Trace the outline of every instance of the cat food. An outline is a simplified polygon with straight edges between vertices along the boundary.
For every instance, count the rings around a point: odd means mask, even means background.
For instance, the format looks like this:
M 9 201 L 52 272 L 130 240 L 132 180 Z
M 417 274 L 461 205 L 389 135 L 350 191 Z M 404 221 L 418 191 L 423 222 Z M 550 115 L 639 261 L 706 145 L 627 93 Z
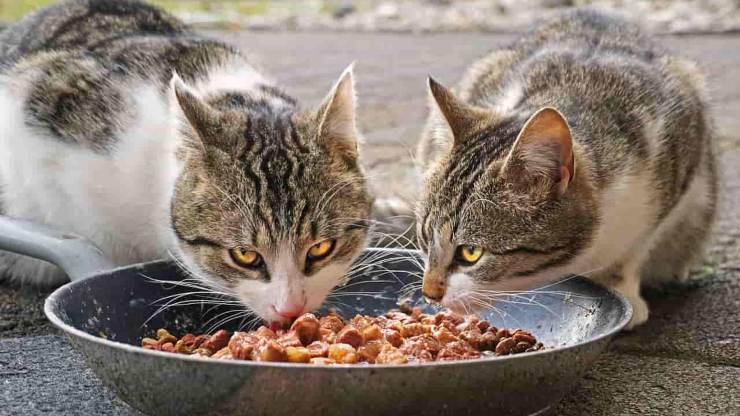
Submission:
M 229 333 L 222 329 L 211 335 L 195 335 L 189 333 L 178 339 L 164 329 L 158 329 L 155 338 L 144 338 L 141 343 L 142 348 L 222 359 L 302 363 L 317 365 L 346 364 L 394 364 L 471 359 L 492 355 L 499 356 L 540 350 L 544 346 L 530 333 L 520 329 L 512 330 L 497 328 L 474 315 L 461 316 L 450 311 L 443 311 L 433 315 L 422 313 L 419 308 L 402 308 L 377 317 L 358 315 L 348 321 L 333 312 L 320 318 L 310 313 L 298 317 L 288 329 L 273 329 L 263 326 L 254 331 Z

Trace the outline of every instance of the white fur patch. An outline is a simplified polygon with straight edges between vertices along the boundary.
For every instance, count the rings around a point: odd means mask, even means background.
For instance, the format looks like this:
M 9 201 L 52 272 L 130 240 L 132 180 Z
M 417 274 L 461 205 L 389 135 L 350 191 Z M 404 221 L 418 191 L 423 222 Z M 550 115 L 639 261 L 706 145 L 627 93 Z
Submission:
M 445 307 L 450 308 L 456 311 L 468 312 L 466 309 L 468 304 L 466 303 L 476 288 L 476 282 L 465 273 L 453 273 L 448 277 L 446 291 L 440 303 Z
M 651 232 L 656 222 L 658 207 L 658 203 L 655 199 L 654 186 L 651 182 L 649 170 L 634 174 L 629 174 L 622 176 L 607 188 L 602 195 L 599 205 L 601 209 L 601 223 L 590 246 L 584 253 L 577 257 L 569 268 L 568 273 L 583 273 L 587 274 L 612 265 L 621 260 Z
M 193 87 L 197 92 L 202 93 L 218 91 L 248 91 L 255 90 L 257 86 L 265 84 L 272 85 L 273 81 L 267 78 L 253 67 L 244 62 L 236 62 L 211 70 L 206 80 L 197 83 Z
M 0 139 L 0 172 L 4 185 L 3 201 L 7 215 L 50 224 L 60 229 L 85 236 L 102 249 L 115 264 L 121 265 L 161 258 L 165 256 L 169 221 L 169 199 L 178 170 L 174 157 L 175 144 L 170 128 L 167 106 L 164 99 L 153 87 L 141 86 L 132 90 L 131 96 L 136 104 L 136 121 L 122 134 L 111 155 L 96 153 L 88 149 L 59 142 L 55 137 L 46 137 L 37 130 L 31 130 L 24 122 L 25 116 L 17 103 L 23 100 L 5 88 L 0 89 L 0 122 L 5 127 Z M 44 280 L 44 276 L 28 275 L 27 280 Z

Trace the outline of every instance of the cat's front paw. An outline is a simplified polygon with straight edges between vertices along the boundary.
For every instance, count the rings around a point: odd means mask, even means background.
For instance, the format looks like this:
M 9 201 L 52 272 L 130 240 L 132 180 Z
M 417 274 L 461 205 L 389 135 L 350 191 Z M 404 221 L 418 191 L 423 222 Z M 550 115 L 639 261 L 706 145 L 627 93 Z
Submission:
M 649 316 L 649 308 L 646 302 L 639 294 L 635 296 L 626 296 L 628 300 L 632 306 L 633 310 L 633 314 L 631 319 L 629 323 L 625 326 L 624 330 L 630 331 L 641 325 L 647 321 Z

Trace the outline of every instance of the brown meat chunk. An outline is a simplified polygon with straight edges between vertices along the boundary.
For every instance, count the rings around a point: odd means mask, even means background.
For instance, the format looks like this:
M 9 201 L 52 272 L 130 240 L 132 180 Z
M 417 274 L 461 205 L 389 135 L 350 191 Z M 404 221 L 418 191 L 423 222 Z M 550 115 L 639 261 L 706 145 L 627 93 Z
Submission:
M 380 352 L 376 358 L 375 363 L 378 364 L 404 364 L 408 362 L 407 356 L 397 348 L 396 348 L 389 344 L 384 344 Z
M 260 361 L 276 362 L 280 362 L 287 361 L 287 354 L 284 348 L 274 340 L 268 340 L 260 345 L 258 352 L 258 356 Z
M 320 341 L 316 341 L 307 346 L 307 350 L 312 358 L 321 357 L 328 357 L 329 344 L 325 342 Z
M 355 348 L 359 347 L 363 342 L 363 338 L 358 329 L 351 325 L 347 325 L 337 334 L 336 339 L 336 343 L 341 343 L 348 344 Z
M 339 316 L 335 315 L 328 315 L 319 319 L 320 328 L 324 328 L 329 330 L 335 333 L 339 332 L 344 326 L 344 322 Z
M 317 317 L 310 313 L 306 313 L 297 318 L 291 327 L 291 331 L 295 331 L 303 345 L 307 345 L 319 338 L 319 331 L 320 323 Z
M 312 359 L 311 355 L 309 351 L 306 347 L 286 347 L 286 353 L 287 361 L 295 363 L 307 363 Z
M 225 330 L 220 330 L 211 336 L 200 345 L 201 348 L 205 348 L 215 352 L 220 350 L 228 345 L 231 336 L 229 332 Z

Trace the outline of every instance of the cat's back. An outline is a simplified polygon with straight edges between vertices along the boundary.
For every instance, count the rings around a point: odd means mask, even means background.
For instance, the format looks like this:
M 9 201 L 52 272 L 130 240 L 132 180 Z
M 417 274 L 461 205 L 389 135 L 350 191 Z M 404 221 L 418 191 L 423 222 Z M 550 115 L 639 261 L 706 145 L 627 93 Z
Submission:
M 45 51 L 76 50 L 99 51 L 119 39 L 128 37 L 153 36 L 175 36 L 187 33 L 187 27 L 172 16 L 162 10 L 138 1 L 122 0 L 66 0 L 35 11 L 9 27 L 0 36 L 0 62 L 6 65 L 12 64 L 24 56 Z
M 573 130 L 574 136 L 591 162 L 595 179 L 604 186 L 613 181 L 616 175 L 629 173 L 627 169 L 639 166 L 654 170 L 653 175 L 660 186 L 666 184 L 673 189 L 683 188 L 701 159 L 710 159 L 710 125 L 702 77 L 694 64 L 670 54 L 635 24 L 612 14 L 586 9 L 565 14 L 538 27 L 506 49 L 496 51 L 475 64 L 461 82 L 459 92 L 463 98 L 474 104 L 494 109 L 501 114 L 525 120 L 540 107 L 553 106 L 565 115 Z M 678 193 L 666 191 L 666 199 L 673 200 Z
M 68 0 L 36 11 L 5 30 L 0 36 L 0 66 L 3 70 L 0 85 L 9 102 L 21 102 L 27 126 L 65 143 L 80 145 L 98 152 L 109 150 L 115 146 L 121 134 L 139 122 L 137 112 L 162 110 L 166 90 L 174 70 L 188 83 L 206 82 L 213 73 L 224 68 L 243 64 L 240 54 L 229 45 L 194 34 L 179 20 L 162 10 L 139 1 L 121 0 Z M 143 93 L 142 88 L 152 90 L 153 94 Z M 147 97 L 147 103 L 141 103 L 141 96 Z

